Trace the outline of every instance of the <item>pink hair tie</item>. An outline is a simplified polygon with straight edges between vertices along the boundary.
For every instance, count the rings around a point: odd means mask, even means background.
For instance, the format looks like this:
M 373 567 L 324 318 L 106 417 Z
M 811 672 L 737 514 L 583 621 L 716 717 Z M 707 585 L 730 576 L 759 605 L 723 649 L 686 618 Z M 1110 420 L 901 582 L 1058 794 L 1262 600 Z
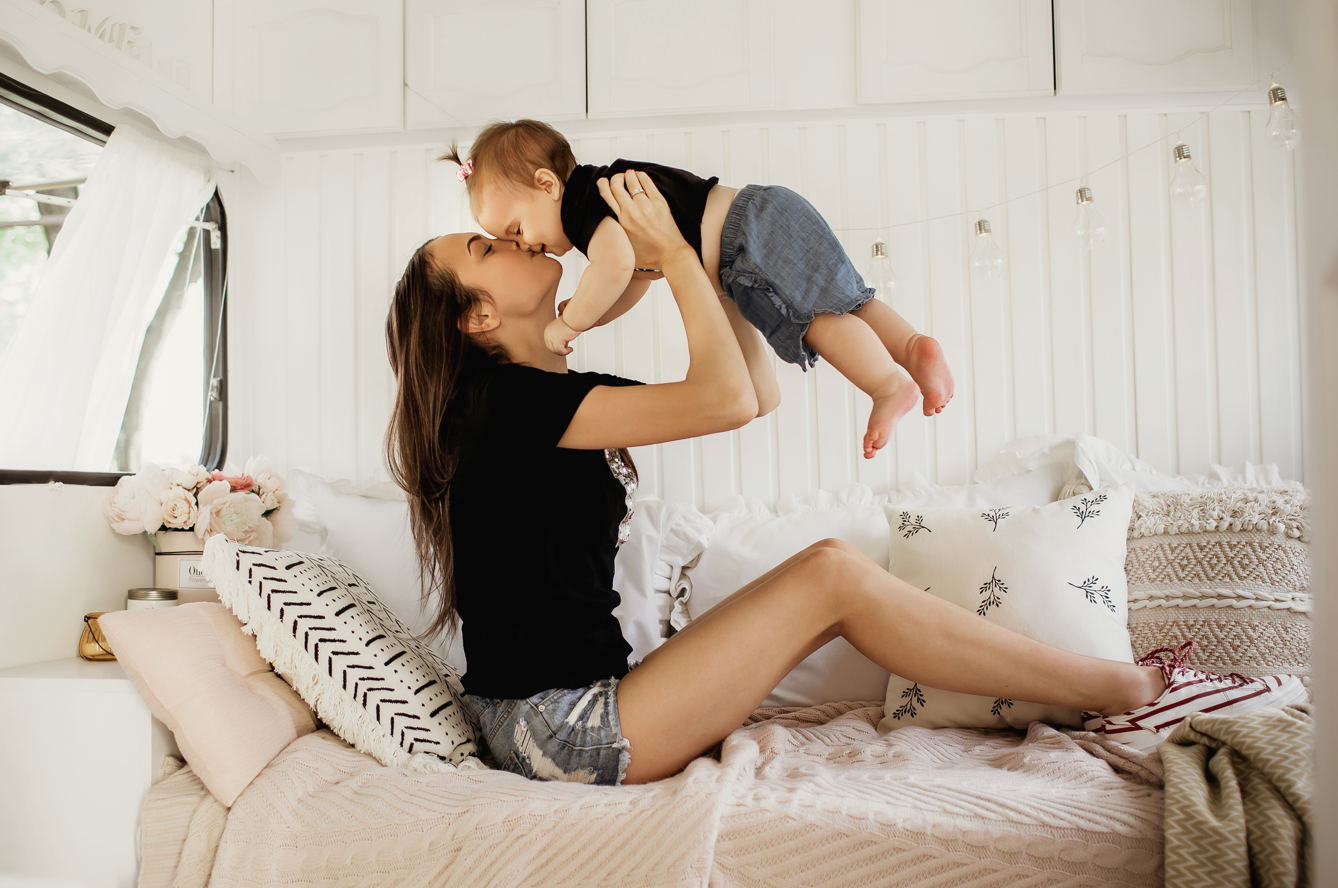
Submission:
M 457 171 L 457 177 L 459 181 L 463 183 L 474 172 L 474 166 L 472 160 L 466 160 Z

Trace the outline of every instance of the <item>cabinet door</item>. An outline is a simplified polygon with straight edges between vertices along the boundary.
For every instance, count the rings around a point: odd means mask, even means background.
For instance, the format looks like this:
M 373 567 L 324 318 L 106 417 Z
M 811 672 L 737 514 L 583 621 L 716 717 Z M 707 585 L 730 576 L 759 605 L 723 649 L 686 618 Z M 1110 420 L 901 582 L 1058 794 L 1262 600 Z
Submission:
M 1254 80 L 1253 9 L 1250 0 L 1055 0 L 1056 42 L 1059 93 L 1068 94 L 1242 89 Z
M 588 0 L 589 116 L 598 117 L 697 111 L 715 111 L 771 108 L 773 98 L 772 0 Z
M 857 8 L 858 101 L 863 104 L 954 98 L 1048 95 L 1053 93 L 1053 64 L 1051 3 L 1044 0 L 859 0 Z
M 215 8 L 216 101 L 230 107 L 237 116 L 276 136 L 395 130 L 401 127 L 403 116 L 403 25 L 401 0 L 219 0 Z
M 583 0 L 409 0 L 405 4 L 406 124 L 409 129 L 482 124 L 488 120 L 527 117 L 549 120 L 580 118 L 585 115 L 585 12 Z

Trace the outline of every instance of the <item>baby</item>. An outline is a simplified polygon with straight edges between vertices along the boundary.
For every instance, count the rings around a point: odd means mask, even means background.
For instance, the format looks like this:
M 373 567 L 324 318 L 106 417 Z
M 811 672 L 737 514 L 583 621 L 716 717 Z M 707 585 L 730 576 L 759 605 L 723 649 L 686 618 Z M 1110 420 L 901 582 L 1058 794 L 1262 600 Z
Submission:
M 803 197 L 785 187 L 751 185 L 735 190 L 685 171 L 651 163 L 619 160 L 607 166 L 578 165 L 567 140 L 549 125 L 533 120 L 492 123 L 480 132 L 464 160 L 454 145 L 442 159 L 457 162 L 478 222 L 491 236 L 514 241 L 523 249 L 562 256 L 574 246 L 590 260 L 573 295 L 545 332 L 546 345 L 557 354 L 571 353 L 570 343 L 585 330 L 607 323 L 629 310 L 645 293 L 659 270 L 636 268 L 632 244 L 598 190 L 597 180 L 631 169 L 648 174 L 666 200 L 682 235 L 698 254 L 718 295 L 732 299 L 743 317 L 760 331 L 781 359 L 808 369 L 822 356 L 874 401 L 862 447 L 867 459 L 887 444 L 892 428 L 922 395 L 925 416 L 940 413 L 953 394 L 953 379 L 938 341 L 917 332 L 864 284 L 829 225 Z

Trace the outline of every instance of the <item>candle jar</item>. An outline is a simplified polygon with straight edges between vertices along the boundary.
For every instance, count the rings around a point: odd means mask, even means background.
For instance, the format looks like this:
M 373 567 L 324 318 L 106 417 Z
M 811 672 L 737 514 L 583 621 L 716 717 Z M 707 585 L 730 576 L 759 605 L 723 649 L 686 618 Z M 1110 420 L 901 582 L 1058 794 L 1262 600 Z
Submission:
M 128 589 L 126 604 L 126 610 L 132 611 L 174 606 L 178 604 L 178 591 L 174 589 L 145 588 Z

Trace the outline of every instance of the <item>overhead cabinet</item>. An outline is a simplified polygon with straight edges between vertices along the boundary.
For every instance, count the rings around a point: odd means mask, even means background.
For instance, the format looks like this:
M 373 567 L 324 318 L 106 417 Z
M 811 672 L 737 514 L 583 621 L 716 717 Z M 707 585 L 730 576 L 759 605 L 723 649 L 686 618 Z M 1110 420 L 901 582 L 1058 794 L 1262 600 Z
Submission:
M 1080 94 L 1241 89 L 1255 80 L 1253 8 L 1249 0 L 1054 0 L 1059 93 Z
M 765 0 L 588 0 L 589 117 L 620 117 L 647 114 L 763 109 L 773 107 L 774 73 L 773 1 Z
M 399 130 L 403 123 L 403 31 L 402 0 L 285 0 L 279 4 L 268 0 L 218 0 L 215 9 L 215 102 L 230 107 L 235 115 L 276 136 Z
M 961 98 L 1049 95 L 1053 92 L 1053 53 L 1051 0 L 857 0 L 856 38 L 858 65 L 858 102 L 865 104 Z
M 405 115 L 408 130 L 481 124 L 490 120 L 529 117 L 555 121 L 585 116 L 585 0 L 405 0 Z

